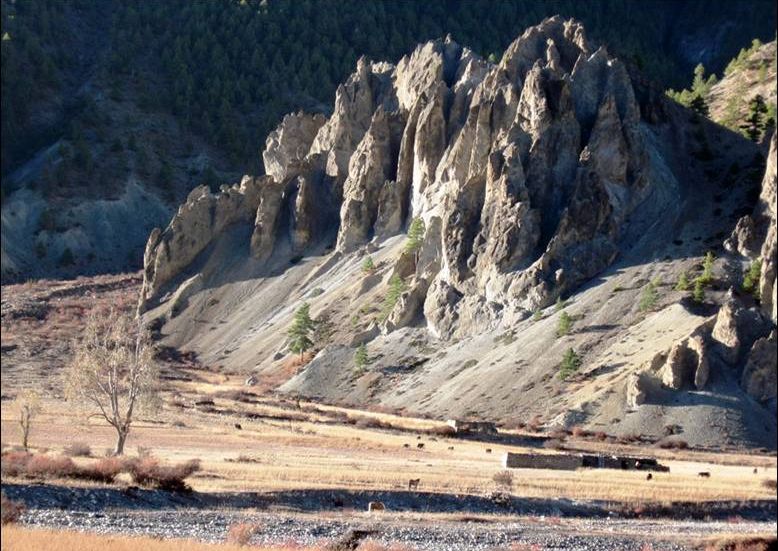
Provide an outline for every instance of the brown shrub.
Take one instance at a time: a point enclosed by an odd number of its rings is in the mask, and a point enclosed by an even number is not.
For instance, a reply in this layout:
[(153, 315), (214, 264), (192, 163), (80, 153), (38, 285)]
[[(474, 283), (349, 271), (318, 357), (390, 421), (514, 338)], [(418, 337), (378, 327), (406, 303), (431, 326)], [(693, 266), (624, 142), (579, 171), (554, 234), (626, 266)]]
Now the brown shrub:
[(679, 450), (689, 448), (688, 444), (685, 440), (677, 439), (666, 438), (658, 441), (658, 446), (663, 449), (674, 449)]
[(241, 546), (247, 546), (254, 535), (260, 532), (260, 526), (252, 523), (240, 522), (242, 523), (236, 523), (229, 526), (227, 536), (227, 542)]
[(349, 418), (348, 423), (354, 425), (359, 428), (371, 428), (390, 429), (394, 427), (391, 424), (380, 420), (376, 418), (368, 416), (356, 416), (358, 417)]
[(145, 457), (129, 461), (127, 467), (134, 482), (142, 486), (153, 487), (169, 491), (184, 491), (189, 489), (184, 480), (196, 472), (200, 470), (200, 461), (195, 459), (175, 465), (166, 466), (160, 465), (157, 459), (152, 457)]
[(538, 414), (527, 423), (526, 428), (531, 431), (535, 432), (539, 432), (539, 431), (542, 426), (542, 419)]
[(80, 442), (70, 444), (65, 447), (63, 451), (64, 455), (71, 457), (92, 457), (92, 452), (90, 447), (87, 443)]
[(778, 488), (778, 481), (777, 481), (773, 479), (766, 479), (762, 481), (762, 486), (766, 488), (770, 489), (774, 491)]
[(6, 497), (5, 494), (0, 494), (0, 513), (2, 525), (4, 525), (18, 521), (24, 509), (24, 504), (20, 502), (11, 500)]
[(127, 469), (128, 465), (127, 461), (117, 457), (103, 458), (92, 464), (84, 466), (78, 466), (72, 477), (81, 479), (104, 483), (113, 483), (117, 475)]
[(775, 548), (776, 542), (776, 538), (771, 536), (767, 537), (753, 536), (731, 536), (719, 540), (709, 544), (705, 547), (705, 551), (767, 551)]
[(567, 430), (561, 429), (557, 429), (549, 433), (551, 438), (563, 441), (567, 438), (568, 434)]
[(443, 425), (428, 429), (425, 431), (427, 434), (439, 436), (444, 437), (451, 437), (456, 435), (456, 430), (452, 427), (448, 425)]
[(606, 433), (602, 431), (597, 431), (594, 435), (597, 440), (601, 442), (606, 440), (608, 437)]
[(62, 456), (53, 457), (44, 455), (33, 455), (27, 463), (25, 470), (25, 476), (32, 478), (60, 478), (72, 476), (76, 471), (76, 467), (72, 460), (68, 457)]
[(586, 430), (581, 427), (577, 426), (576, 426), (571, 429), (571, 434), (576, 437), (588, 437), (592, 435), (591, 431)]
[(9, 452), (3, 453), (0, 459), (0, 472), (2, 476), (13, 477), (23, 476), (26, 472), (27, 464), (33, 456), (29, 452), (17, 451), (11, 451)]

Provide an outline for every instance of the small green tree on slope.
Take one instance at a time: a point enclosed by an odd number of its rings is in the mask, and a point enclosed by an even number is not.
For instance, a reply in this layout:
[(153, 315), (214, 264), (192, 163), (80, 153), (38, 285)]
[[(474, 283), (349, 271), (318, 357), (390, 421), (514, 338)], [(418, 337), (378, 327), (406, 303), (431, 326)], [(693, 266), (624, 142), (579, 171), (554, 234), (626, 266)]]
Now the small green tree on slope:
[(293, 322), (288, 332), (288, 336), (290, 340), (290, 350), (294, 353), (299, 354), (301, 359), (304, 353), (313, 346), (313, 342), (310, 336), (316, 326), (310, 316), (310, 306), (307, 302), (299, 307), (294, 316)]

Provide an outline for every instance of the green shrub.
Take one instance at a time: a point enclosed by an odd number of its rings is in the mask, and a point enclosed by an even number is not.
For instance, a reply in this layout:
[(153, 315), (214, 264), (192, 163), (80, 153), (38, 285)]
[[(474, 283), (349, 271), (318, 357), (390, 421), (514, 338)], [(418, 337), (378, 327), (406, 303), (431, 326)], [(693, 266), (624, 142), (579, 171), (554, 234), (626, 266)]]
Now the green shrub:
[(686, 273), (685, 272), (681, 274), (675, 288), (676, 291), (688, 291), (690, 284)]
[(703, 303), (705, 299), (705, 295), (704, 284), (701, 278), (697, 278), (694, 285), (693, 296), (694, 301), (698, 303)]
[(645, 286), (639, 303), (639, 310), (642, 312), (646, 312), (651, 310), (655, 307), (659, 297), (658, 293), (656, 289), (656, 285), (654, 281), (652, 281)]
[(759, 298), (759, 284), (761, 273), (761, 259), (757, 259), (751, 263), (745, 274), (743, 284), (743, 289), (747, 292), (753, 294), (755, 298)]
[(362, 342), (357, 348), (355, 352), (354, 359), (355, 366), (358, 372), (362, 372), (370, 362), (366, 344)]
[(389, 288), (387, 294), (384, 299), (381, 310), (381, 319), (386, 321), (403, 292), (407, 289), (407, 285), (399, 275), (396, 274), (392, 276), (389, 282)]
[(698, 279), (698, 281), (701, 281), (703, 285), (707, 285), (713, 281), (713, 271), (714, 255), (711, 251), (707, 252), (703, 261), (703, 270), (702, 274)]
[(575, 352), (573, 348), (569, 348), (564, 355), (560, 366), (559, 377), (562, 381), (566, 379), (580, 368), (582, 361), (579, 355)]
[(361, 267), (363, 273), (368, 274), (372, 273), (377, 269), (371, 256), (368, 255), (363, 261)]
[(560, 316), (557, 329), (557, 336), (561, 337), (569, 333), (571, 329), (573, 324), (573, 319), (566, 313), (568, 312), (563, 311)]
[(410, 253), (414, 253), (418, 251), (422, 244), (425, 232), (425, 226), (423, 220), (417, 217), (412, 220), (408, 232), (408, 238), (405, 244), (404, 251)]

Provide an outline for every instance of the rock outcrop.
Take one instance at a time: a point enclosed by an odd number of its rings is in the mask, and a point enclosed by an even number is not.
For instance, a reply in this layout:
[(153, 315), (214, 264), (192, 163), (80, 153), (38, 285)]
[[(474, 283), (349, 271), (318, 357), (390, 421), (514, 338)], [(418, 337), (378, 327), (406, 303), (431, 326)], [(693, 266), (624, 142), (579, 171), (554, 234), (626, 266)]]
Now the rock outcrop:
[(756, 400), (762, 402), (773, 401), (773, 409), (775, 409), (776, 390), (778, 383), (778, 360), (776, 352), (778, 345), (775, 328), (768, 337), (764, 337), (757, 340), (751, 350), (741, 378), (741, 385), (746, 392)]
[(666, 362), (661, 370), (661, 377), (663, 384), (672, 389), (679, 390), (691, 385), (700, 390), (704, 388), (710, 375), (710, 365), (704, 337), (700, 335), (694, 335), (673, 346), (668, 355)]
[(778, 175), (776, 166), (778, 162), (778, 154), (776, 142), (776, 134), (773, 132), (767, 163), (767, 168), (762, 184), (761, 194), (755, 215), (757, 219), (765, 228), (765, 236), (762, 246), (760, 256), (762, 264), (759, 286), (759, 294), (761, 298), (763, 311), (771, 318), (774, 323), (778, 322), (778, 300), (776, 296), (778, 271), (778, 239), (776, 226), (778, 222), (778, 217), (776, 203), (778, 199)]
[(347, 254), (402, 231), (414, 217), (422, 220), (426, 229), (417, 262), (402, 274), (411, 290), (389, 327), (400, 327), (421, 316), (432, 334), (443, 338), (471, 334), (548, 305), (604, 270), (632, 244), (624, 241), (637, 217), (644, 226), (659, 223), (663, 205), (639, 214), (636, 210), (677, 186), (671, 172), (651, 158), (658, 156), (641, 121), (640, 108), (625, 66), (604, 48), (590, 43), (580, 23), (554, 16), (521, 34), (495, 66), (448, 38), (425, 43), (395, 65), (359, 59), (355, 72), (337, 90), (333, 114), (328, 118), (300, 113), (287, 116), (267, 140), (263, 158), (267, 174), (215, 195), (197, 189), (164, 232), (154, 232), (147, 247), (143, 304), (159, 297), (166, 283), (182, 272), (226, 226), (243, 219), (255, 224), (247, 249), (257, 261), (300, 255), (316, 242), (335, 240), (336, 252)]

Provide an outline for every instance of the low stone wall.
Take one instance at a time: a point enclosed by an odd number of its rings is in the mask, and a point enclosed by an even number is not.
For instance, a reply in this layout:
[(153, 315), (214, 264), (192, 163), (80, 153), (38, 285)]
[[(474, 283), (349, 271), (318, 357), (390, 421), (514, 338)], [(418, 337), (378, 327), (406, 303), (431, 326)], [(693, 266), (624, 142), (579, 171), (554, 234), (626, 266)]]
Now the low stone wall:
[(646, 470), (668, 472), (669, 468), (659, 464), (655, 459), (634, 457), (584, 454), (550, 454), (512, 453), (508, 452), (503, 458), (503, 467), (508, 468), (530, 468), (560, 470), (575, 470), (579, 468), (593, 468), (625, 470)]

